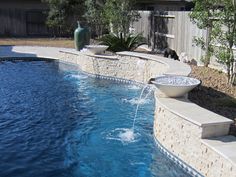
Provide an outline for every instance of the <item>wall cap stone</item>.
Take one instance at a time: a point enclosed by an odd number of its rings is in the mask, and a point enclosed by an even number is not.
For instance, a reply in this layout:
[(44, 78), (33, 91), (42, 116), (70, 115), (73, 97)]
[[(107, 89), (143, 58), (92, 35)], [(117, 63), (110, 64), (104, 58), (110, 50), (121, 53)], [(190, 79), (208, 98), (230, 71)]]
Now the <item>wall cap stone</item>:
[(189, 101), (188, 99), (184, 98), (156, 98), (156, 101), (171, 112), (194, 124), (200, 127), (208, 127), (206, 126), (229, 124), (233, 123), (234, 122), (230, 119), (224, 117), (208, 110), (201, 107)]
[(213, 138), (207, 139), (202, 139), (201, 142), (212, 149), (218, 153), (222, 156), (229, 160), (234, 165), (236, 165), (236, 152), (235, 154), (236, 146), (236, 137), (234, 136), (232, 136), (228, 135), (230, 136), (225, 136)]

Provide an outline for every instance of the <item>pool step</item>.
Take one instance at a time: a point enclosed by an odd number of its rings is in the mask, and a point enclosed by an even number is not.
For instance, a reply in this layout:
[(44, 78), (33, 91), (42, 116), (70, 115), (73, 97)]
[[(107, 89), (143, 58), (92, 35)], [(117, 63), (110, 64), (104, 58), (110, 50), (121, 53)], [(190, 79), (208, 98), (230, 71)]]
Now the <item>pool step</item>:
[[(225, 136), (213, 138), (203, 139), (201, 140), (202, 142), (203, 143), (218, 153), (222, 156), (229, 160), (229, 161), (235, 165), (236, 165), (236, 152), (235, 154), (236, 146), (236, 137), (234, 136), (228, 135), (230, 136)], [(236, 172), (235, 175), (236, 177)]]

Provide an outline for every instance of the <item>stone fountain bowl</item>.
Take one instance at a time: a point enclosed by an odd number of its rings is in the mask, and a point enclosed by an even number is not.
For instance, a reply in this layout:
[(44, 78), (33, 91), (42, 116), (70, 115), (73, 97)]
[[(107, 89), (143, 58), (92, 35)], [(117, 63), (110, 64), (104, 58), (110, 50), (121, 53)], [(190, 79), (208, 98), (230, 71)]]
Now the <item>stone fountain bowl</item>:
[(104, 53), (104, 51), (110, 46), (104, 45), (88, 45), (84, 46), (88, 49), (88, 51), (92, 53), (93, 54), (100, 54)]
[(188, 93), (190, 91), (201, 83), (202, 82), (197, 79), (193, 78), (184, 76), (170, 75), (166, 75), (155, 78), (155, 80), (151, 82), (163, 93), (168, 97), (181, 97)]

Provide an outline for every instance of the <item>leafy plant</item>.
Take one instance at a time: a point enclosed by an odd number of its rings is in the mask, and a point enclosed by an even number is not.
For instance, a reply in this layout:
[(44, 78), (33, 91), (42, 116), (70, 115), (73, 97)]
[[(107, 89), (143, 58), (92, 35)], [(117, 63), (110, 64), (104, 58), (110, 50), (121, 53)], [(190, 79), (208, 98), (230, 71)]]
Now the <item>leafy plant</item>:
[(130, 26), (132, 23), (140, 18), (140, 13), (139, 15), (138, 11), (134, 10), (135, 4), (135, 0), (107, 0), (105, 1), (104, 10), (104, 17), (109, 25), (110, 25), (110, 32), (115, 34), (118, 36), (122, 32), (125, 38), (127, 33), (128, 35)]
[(217, 20), (216, 21), (217, 24), (214, 29), (217, 32), (214, 36), (215, 43), (219, 45), (215, 47), (215, 54), (219, 62), (224, 63), (222, 64), (226, 65), (227, 69), (228, 82), (232, 84), (235, 84), (235, 78), (236, 72), (234, 55), (233, 48), (236, 44), (236, 5), (234, 1), (230, 0), (226, 0), (222, 1), (223, 0), (218, 0), (218, 1), (222, 6), (216, 13)]
[(43, 2), (47, 4), (49, 8), (49, 10), (47, 14), (47, 19), (46, 23), (48, 27), (52, 29), (55, 34), (54, 35), (58, 32), (60, 36), (67, 35), (71, 35), (77, 22), (79, 17), (83, 14), (84, 8), (84, 0), (40, 0)]
[(102, 44), (107, 45), (110, 47), (107, 49), (113, 52), (126, 51), (132, 51), (136, 49), (139, 46), (146, 43), (146, 41), (144, 37), (140, 34), (129, 34), (125, 37), (124, 37), (121, 32), (119, 36), (118, 36), (114, 34), (109, 34), (105, 35), (100, 39), (101, 43)]
[(206, 65), (207, 67), (210, 61), (210, 57), (214, 54), (217, 58), (218, 62), (224, 64), (227, 68), (228, 83), (235, 84), (236, 70), (235, 65), (235, 61), (234, 57), (233, 48), (236, 44), (236, 0), (194, 0), (195, 4), (194, 10), (190, 13), (190, 17), (197, 25), (201, 29), (207, 29), (207, 35), (205, 40), (202, 38), (195, 39), (194, 42), (204, 50), (206, 51), (206, 53), (204, 60), (205, 67)]
[(110, 33), (113, 33), (118, 36), (121, 32), (125, 38), (128, 33), (129, 35), (129, 30), (132, 23), (140, 18), (138, 11), (134, 10), (135, 4), (135, 0), (105, 0), (101, 1), (91, 0), (85, 0), (85, 4), (86, 10), (84, 16), (86, 19), (96, 32), (97, 36), (100, 36), (103, 32), (103, 31), (108, 29)]
[(91, 30), (95, 32), (96, 34), (96, 36), (100, 37), (103, 33), (104, 29), (108, 26), (107, 25), (104, 13), (104, 4), (100, 3), (99, 3), (95, 0), (85, 0), (85, 4), (86, 10), (84, 16), (89, 24), (91, 28)]
[(215, 5), (217, 0), (194, 0), (195, 6), (193, 10), (190, 14), (189, 16), (193, 23), (195, 23), (198, 27), (200, 29), (204, 29), (208, 32), (207, 33), (206, 39), (195, 37), (194, 42), (197, 46), (201, 47), (206, 52), (204, 57), (203, 59), (204, 65), (207, 67), (209, 65), (211, 56), (213, 55), (213, 51), (212, 49), (213, 47), (212, 30), (214, 27), (213, 19), (216, 6)]

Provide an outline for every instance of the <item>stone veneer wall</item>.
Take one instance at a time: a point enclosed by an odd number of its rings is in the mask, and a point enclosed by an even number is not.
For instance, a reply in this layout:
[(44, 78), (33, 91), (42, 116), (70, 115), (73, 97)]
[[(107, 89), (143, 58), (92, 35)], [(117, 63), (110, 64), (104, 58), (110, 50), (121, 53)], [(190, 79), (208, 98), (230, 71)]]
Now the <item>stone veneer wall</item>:
[(61, 60), (72, 63), (77, 64), (78, 64), (81, 70), (92, 74), (98, 75), (115, 77), (125, 79), (132, 80), (138, 82), (147, 83), (147, 82), (150, 78), (155, 77), (162, 74), (166, 72), (168, 68), (165, 64), (162, 63), (157, 61), (139, 58), (135, 57), (127, 56), (120, 56), (114, 57), (108, 56), (105, 58), (99, 57), (80, 54), (74, 54), (63, 52), (64, 53), (61, 58)]
[(197, 170), (205, 176), (214, 177), (236, 177), (236, 167), (233, 163), (204, 144), (201, 140), (201, 134), (202, 128), (199, 126), (190, 122), (175, 114), (161, 105), (157, 102), (155, 110), (154, 127), (154, 135), (163, 146), (182, 160)]
[[(154, 135), (163, 146), (182, 160), (206, 176), (215, 177), (232, 177), (236, 176), (236, 165), (218, 153), (208, 146), (201, 142), (202, 141), (204, 128), (186, 120), (170, 111), (160, 104), (158, 102), (158, 97), (159, 94), (156, 90), (156, 103), (154, 125)], [(80, 69), (86, 72), (97, 75), (109, 76), (132, 80), (139, 82), (146, 83), (151, 77), (155, 77), (166, 72), (169, 66), (157, 61), (151, 60), (128, 56), (119, 56), (116, 58), (104, 58), (79, 54), (73, 54), (65, 52), (61, 58), (62, 60), (79, 65)]]

